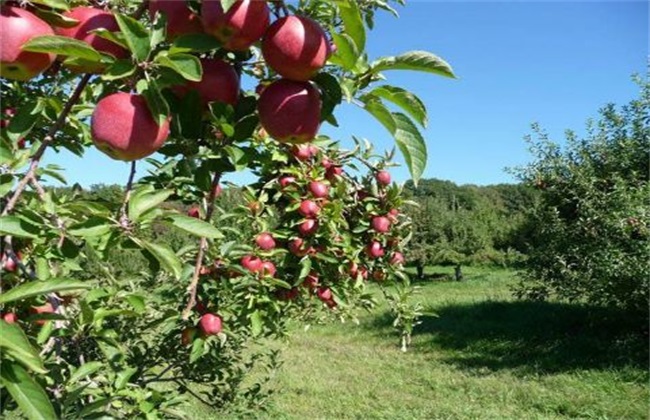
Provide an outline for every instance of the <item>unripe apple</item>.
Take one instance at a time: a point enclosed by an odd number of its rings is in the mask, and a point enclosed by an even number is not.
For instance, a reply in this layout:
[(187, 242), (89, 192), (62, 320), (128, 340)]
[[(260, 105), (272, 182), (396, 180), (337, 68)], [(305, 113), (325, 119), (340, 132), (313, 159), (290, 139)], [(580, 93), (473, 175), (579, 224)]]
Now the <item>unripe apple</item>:
[(196, 338), (197, 329), (193, 327), (188, 327), (184, 329), (183, 329), (181, 333), (181, 343), (183, 346), (187, 346), (193, 343), (195, 336)]
[(314, 202), (309, 200), (302, 201), (298, 210), (300, 214), (306, 217), (310, 218), (314, 218), (318, 215), (320, 211), (320, 207)]
[(275, 248), (276, 244), (276, 243), (272, 235), (269, 233), (264, 232), (258, 235), (255, 241), (259, 248), (263, 250), (271, 250)]
[(222, 330), (222, 321), (220, 317), (211, 313), (208, 313), (203, 315), (200, 319), (199, 323), (199, 327), (203, 335), (207, 336), (219, 334)]
[[(51, 303), (46, 303), (46, 304), (39, 306), (32, 306), (29, 310), (31, 314), (50, 314), (55, 312), (55, 311)], [(35, 324), (40, 325), (44, 325), (47, 321), (48, 320), (44, 320), (40, 319), (42, 320), (37, 320), (36, 319)]]
[(225, 14), (220, 0), (203, 0), (201, 12), (202, 21), (205, 32), (215, 36), (227, 50), (246, 51), (251, 45), (262, 37), (270, 23), (270, 12), (266, 1), (252, 0), (242, 0), (236, 1)]
[(274, 277), (276, 272), (276, 268), (274, 264), (270, 261), (264, 261), (262, 264), (261, 270), (260, 270), (262, 275), (265, 276)]
[[(80, 21), (77, 25), (68, 28), (56, 27), (55, 30), (58, 35), (64, 36), (79, 40), (88, 44), (98, 51), (111, 55), (119, 59), (129, 58), (130, 52), (121, 46), (98, 35), (90, 31), (102, 28), (112, 32), (121, 31), (113, 14), (107, 11), (98, 8), (81, 6), (71, 9), (62, 15)], [(71, 67), (75, 71), (89, 73), (98, 73), (103, 71), (106, 65), (98, 63)]]
[(247, 270), (253, 273), (261, 272), (262, 268), (262, 260), (259, 258), (251, 255), (247, 255), (241, 258), (241, 265)]
[(378, 258), (382, 257), (385, 253), (385, 252), (381, 244), (377, 241), (372, 241), (367, 247), (367, 252), (370, 257), (375, 259)]
[(187, 215), (190, 217), (196, 218), (200, 218), (200, 210), (198, 206), (194, 206), (190, 208), (189, 208), (187, 212)]
[(203, 29), (200, 17), (192, 12), (188, 7), (186, 1), (182, 0), (149, 0), (149, 12), (152, 20), (157, 12), (160, 12), (166, 16), (167, 25), (166, 26), (168, 39), (172, 40), (181, 35), (189, 34), (202, 33)]
[(303, 236), (308, 236), (314, 234), (318, 229), (318, 223), (316, 220), (312, 219), (307, 219), (298, 226), (299, 233)]
[(329, 56), (330, 48), (326, 33), (318, 23), (311, 19), (303, 16), (286, 16), (275, 21), (267, 30), (262, 41), (262, 53), (267, 64), (280, 75), (288, 79), (299, 81), (306, 81), (312, 78), (325, 64)]
[(332, 294), (331, 289), (330, 289), (326, 287), (319, 287), (317, 293), (318, 298), (322, 301), (325, 302), (332, 300), (333, 295)]
[(98, 149), (114, 159), (128, 161), (138, 160), (152, 154), (162, 146), (169, 134), (170, 118), (167, 118), (160, 126), (154, 119), (143, 96), (121, 92), (106, 96), (97, 103), (91, 118), (91, 132), (93, 140)]
[(0, 9), (0, 76), (6, 79), (22, 81), (27, 81), (44, 72), (54, 61), (57, 56), (53, 54), (22, 51), (22, 46), (30, 40), (38, 36), (54, 35), (52, 28), (45, 22), (30, 12), (21, 8), (2, 5)]
[(386, 186), (391, 183), (391, 176), (389, 172), (385, 170), (380, 170), (376, 175), (376, 179), (379, 185)]
[(8, 312), (2, 316), (2, 319), (6, 322), (10, 324), (16, 323), (18, 319), (16, 314), (12, 312)]
[(325, 184), (321, 182), (317, 181), (311, 181), (308, 186), (308, 188), (312, 195), (317, 198), (323, 198), (329, 195), (329, 187)]
[(317, 288), (319, 284), (319, 279), (318, 275), (314, 272), (312, 271), (307, 275), (303, 281), (302, 285), (307, 288), (311, 290), (313, 290)]
[(191, 90), (196, 90), (204, 106), (211, 102), (219, 102), (234, 105), (238, 102), (240, 90), (240, 80), (239, 76), (231, 64), (219, 59), (210, 59), (204, 58), (200, 60), (203, 71), (203, 75), (200, 82), (188, 82), (184, 85), (180, 86), (176, 86), (172, 89), (178, 96), (182, 97)]
[(402, 253), (400, 252), (394, 252), (390, 260), (390, 264), (395, 265), (400, 265), (404, 264), (405, 260), (405, 259)]
[(247, 205), (247, 206), (252, 213), (255, 214), (259, 213), (261, 209), (261, 205), (260, 202), (256, 201), (250, 201)]
[(303, 144), (301, 145), (297, 145), (293, 147), (292, 148), (292, 153), (294, 157), (298, 160), (303, 161), (307, 161), (313, 157), (312, 150), (309, 146), (311, 145), (308, 145)]
[(372, 218), (372, 226), (375, 231), (379, 233), (385, 233), (389, 231), (390, 227), (390, 221), (387, 217), (381, 216), (377, 216)]
[(269, 85), (261, 94), (258, 103), (260, 123), (270, 136), (283, 143), (303, 143), (311, 141), (316, 137), (320, 124), (321, 100), (319, 90), (308, 82), (298, 82), (285, 79), (280, 79)]
[(279, 179), (279, 182), (282, 189), (284, 189), (288, 187), (290, 185), (295, 183), (296, 181), (295, 177), (291, 176), (284, 176)]

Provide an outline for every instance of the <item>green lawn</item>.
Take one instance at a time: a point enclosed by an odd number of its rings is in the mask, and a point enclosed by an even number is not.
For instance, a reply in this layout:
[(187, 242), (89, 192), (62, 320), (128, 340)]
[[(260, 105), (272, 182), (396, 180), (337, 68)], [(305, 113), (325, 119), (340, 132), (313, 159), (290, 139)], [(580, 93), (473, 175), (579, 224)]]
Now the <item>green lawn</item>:
[[(516, 281), (512, 272), (467, 269), (465, 282), (432, 282), (422, 285), (421, 300), (428, 310), (438, 315), (425, 317), (414, 335), (412, 348), (406, 355), (400, 352), (385, 307), (379, 307), (371, 314), (364, 315), (359, 326), (350, 323), (311, 327), (308, 331), (296, 330), (284, 348), (284, 364), (275, 381), (277, 391), (272, 397), (266, 413), (260, 413), (259, 418), (373, 418), (400, 419), (423, 418), (491, 418), (495, 419), (582, 418), (647, 419), (649, 396), (647, 339), (615, 312), (568, 304), (520, 302), (512, 299), (508, 288)], [(194, 406), (190, 418), (214, 418), (215, 414), (205, 407)], [(448, 268), (437, 268), (435, 272), (453, 272)]]

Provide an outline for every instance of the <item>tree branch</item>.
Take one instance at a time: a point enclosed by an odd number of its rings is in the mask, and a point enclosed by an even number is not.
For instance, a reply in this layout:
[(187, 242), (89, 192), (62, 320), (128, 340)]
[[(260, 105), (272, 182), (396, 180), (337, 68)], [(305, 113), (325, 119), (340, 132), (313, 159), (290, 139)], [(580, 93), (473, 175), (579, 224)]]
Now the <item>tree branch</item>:
[(120, 224), (124, 229), (128, 228), (129, 224), (128, 216), (127, 211), (128, 204), (130, 199), (135, 175), (136, 171), (136, 161), (132, 161), (131, 164), (130, 172), (126, 187), (125, 194), (122, 206), (120, 210)]

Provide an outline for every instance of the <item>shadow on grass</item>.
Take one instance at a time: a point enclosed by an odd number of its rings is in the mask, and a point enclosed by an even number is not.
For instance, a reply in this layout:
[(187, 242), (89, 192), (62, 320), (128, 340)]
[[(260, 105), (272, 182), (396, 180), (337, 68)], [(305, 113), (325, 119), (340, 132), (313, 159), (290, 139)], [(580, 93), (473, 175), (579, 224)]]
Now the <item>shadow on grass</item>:
[[(454, 304), (433, 308), (437, 316), (425, 316), (414, 332), (414, 350), (438, 352), (444, 361), (466, 369), (475, 371), (510, 369), (523, 374), (537, 374), (554, 373), (588, 369), (631, 368), (635, 371), (629, 379), (647, 381), (647, 374), (639, 374), (640, 368), (647, 372), (648, 360), (648, 336), (637, 321), (627, 318), (625, 314), (616, 310), (572, 304), (522, 301), (509, 302), (489, 301), (469, 304)], [(379, 328), (385, 332), (392, 323), (391, 315), (387, 313), (376, 318), (368, 327)]]

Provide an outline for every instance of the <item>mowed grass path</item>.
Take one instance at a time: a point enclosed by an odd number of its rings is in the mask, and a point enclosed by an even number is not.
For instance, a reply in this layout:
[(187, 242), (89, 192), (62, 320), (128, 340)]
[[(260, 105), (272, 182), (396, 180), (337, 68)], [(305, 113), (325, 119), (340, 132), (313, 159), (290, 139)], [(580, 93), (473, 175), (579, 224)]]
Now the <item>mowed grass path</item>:
[[(405, 354), (399, 352), (386, 307), (380, 307), (370, 314), (363, 315), (359, 326), (350, 323), (314, 326), (307, 331), (296, 330), (284, 348), (284, 364), (275, 381), (277, 391), (271, 399), (268, 412), (259, 414), (259, 418), (313, 419), (371, 418), (402, 419), (424, 418), (485, 419), (588, 418), (647, 419), (649, 414), (648, 343), (637, 327), (626, 324), (623, 314), (576, 305), (515, 301), (508, 288), (516, 282), (512, 272), (467, 269), (465, 282), (434, 282), (423, 284), (419, 298), (429, 312), (435, 312), (438, 316), (426, 316), (414, 335), (411, 350)], [(216, 416), (199, 408), (196, 417)]]

